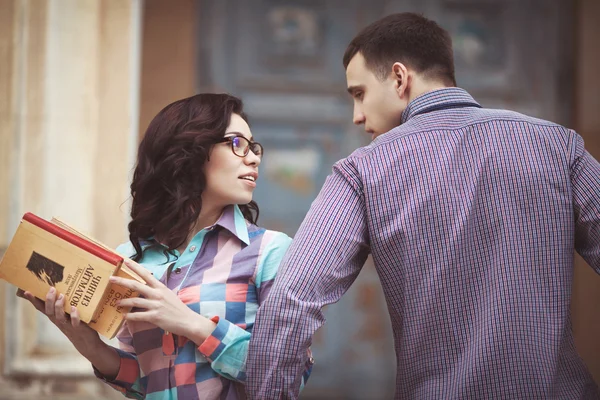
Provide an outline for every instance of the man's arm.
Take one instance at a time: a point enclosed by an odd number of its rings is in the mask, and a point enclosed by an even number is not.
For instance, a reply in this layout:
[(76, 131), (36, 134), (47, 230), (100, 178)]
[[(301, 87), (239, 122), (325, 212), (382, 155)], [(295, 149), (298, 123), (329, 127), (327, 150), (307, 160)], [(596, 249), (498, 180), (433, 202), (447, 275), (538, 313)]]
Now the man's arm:
[(575, 223), (575, 249), (600, 275), (600, 163), (585, 150), (583, 140), (579, 135), (575, 134), (575, 149), (574, 160), (571, 167), (571, 175)]
[(268, 298), (259, 309), (250, 344), (248, 357), (246, 389), (250, 399), (296, 399), (307, 360), (312, 335), (325, 321), (321, 308), (325, 305), (337, 302), (354, 281), (361, 269), (369, 252), (369, 244), (365, 204), (362, 185), (355, 168), (347, 159), (335, 165), (319, 195), (312, 205), (280, 267), (277, 277)]

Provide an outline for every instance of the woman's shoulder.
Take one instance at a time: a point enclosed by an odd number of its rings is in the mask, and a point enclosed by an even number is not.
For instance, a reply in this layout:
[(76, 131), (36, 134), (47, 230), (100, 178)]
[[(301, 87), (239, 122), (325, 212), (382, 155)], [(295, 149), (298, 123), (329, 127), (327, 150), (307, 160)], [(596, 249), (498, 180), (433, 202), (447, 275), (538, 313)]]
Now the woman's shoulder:
[[(116, 247), (115, 251), (121, 256), (131, 258), (137, 255), (137, 251), (131, 241), (126, 242), (122, 243)], [(149, 240), (140, 240), (140, 245), (143, 252), (145, 250), (153, 244), (153, 242)]]
[(270, 242), (275, 246), (285, 246), (286, 248), (291, 244), (292, 240), (292, 238), (285, 233), (283, 232), (270, 230), (266, 230), (270, 238)]
[(130, 258), (134, 256), (137, 253), (133, 245), (130, 241), (129, 241), (122, 243), (116, 247), (115, 251), (121, 256)]
[[(144, 239), (140, 244), (143, 252), (141, 257), (137, 259), (137, 263), (153, 274), (153, 276), (159, 279), (164, 275), (170, 263), (177, 260), (177, 258), (171, 254), (165, 251), (164, 247), (152, 247), (155, 243)], [(137, 255), (137, 251), (131, 242), (124, 242), (115, 249), (117, 253), (124, 257), (131, 258), (135, 257)]]
[(249, 223), (248, 224), (248, 233), (250, 240), (260, 238), (261, 247), (266, 249), (268, 247), (272, 248), (277, 247), (283, 246), (288, 247), (292, 241), (292, 238), (285, 233), (280, 231), (271, 230)]
[(260, 254), (261, 264), (274, 262), (278, 264), (287, 252), (291, 244), (293, 239), (285, 233), (280, 231), (268, 230), (265, 229), (264, 235), (260, 245), (261, 249)]
[(260, 246), (261, 250), (259, 254), (259, 260), (255, 278), (255, 282), (258, 287), (262, 286), (263, 283), (272, 280), (276, 276), (279, 266), (292, 242), (292, 238), (283, 232), (264, 229), (264, 234)]

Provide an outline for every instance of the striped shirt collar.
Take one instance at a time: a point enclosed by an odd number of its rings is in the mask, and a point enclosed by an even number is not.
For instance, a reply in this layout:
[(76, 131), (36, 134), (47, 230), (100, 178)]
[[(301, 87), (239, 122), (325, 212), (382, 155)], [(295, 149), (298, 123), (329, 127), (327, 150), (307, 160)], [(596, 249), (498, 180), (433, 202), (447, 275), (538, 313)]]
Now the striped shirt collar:
[(417, 97), (410, 102), (402, 114), (401, 123), (404, 123), (413, 117), (417, 115), (443, 109), (462, 107), (476, 107), (481, 108), (481, 105), (474, 100), (472, 96), (463, 89), (455, 87), (449, 87), (427, 92)]
[(233, 205), (226, 207), (221, 216), (215, 224), (220, 226), (229, 231), (241, 241), (247, 245), (251, 244), (250, 243), (248, 228), (245, 219), (238, 205)]
[[(212, 226), (205, 228), (211, 230), (217, 225), (229, 231), (241, 241), (247, 245), (249, 245), (250, 241), (248, 229), (245, 219), (238, 205), (231, 205), (226, 207), (217, 221)], [(164, 247), (168, 247), (165, 244), (157, 242), (153, 236), (148, 239), (139, 241), (143, 250), (153, 244), (158, 243)], [(136, 253), (134, 249), (132, 253)]]

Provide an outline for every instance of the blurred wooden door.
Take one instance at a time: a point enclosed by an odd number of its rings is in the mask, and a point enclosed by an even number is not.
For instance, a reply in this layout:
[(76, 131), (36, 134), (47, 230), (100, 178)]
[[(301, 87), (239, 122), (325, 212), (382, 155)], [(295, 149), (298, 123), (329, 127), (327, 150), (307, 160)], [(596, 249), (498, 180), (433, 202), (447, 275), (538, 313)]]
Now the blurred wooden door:
[[(570, 56), (571, 10), (566, 2), (558, 0), (530, 0), (525, 2), (508, 0), (406, 0), (402, 1), (362, 0), (261, 0), (250, 2), (239, 0), (201, 0), (199, 4), (199, 38), (198, 67), (199, 90), (226, 91), (244, 98), (254, 135), (266, 148), (265, 158), (261, 166), (261, 182), (254, 196), (261, 208), (261, 225), (293, 235), (318, 192), (333, 163), (367, 141), (361, 129), (351, 125), (352, 107), (347, 95), (342, 56), (347, 44), (361, 28), (380, 17), (393, 12), (416, 11), (436, 20), (453, 34), (458, 82), (486, 107), (511, 109), (566, 124), (570, 123), (571, 64)], [(392, 397), (395, 385), (395, 357), (388, 313), (376, 272), (370, 260), (356, 282), (340, 302), (326, 308), (327, 323), (318, 333), (314, 342), (316, 364), (303, 398), (385, 399)]]

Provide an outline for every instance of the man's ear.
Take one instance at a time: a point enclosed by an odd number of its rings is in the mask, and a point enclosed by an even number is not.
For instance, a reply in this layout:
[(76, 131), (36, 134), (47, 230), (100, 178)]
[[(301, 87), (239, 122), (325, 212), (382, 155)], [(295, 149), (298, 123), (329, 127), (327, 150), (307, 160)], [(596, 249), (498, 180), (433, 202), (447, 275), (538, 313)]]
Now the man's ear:
[(392, 69), (393, 78), (395, 81), (395, 87), (399, 97), (402, 98), (408, 91), (409, 87), (409, 76), (408, 71), (406, 67), (403, 63), (397, 62), (393, 64)]

